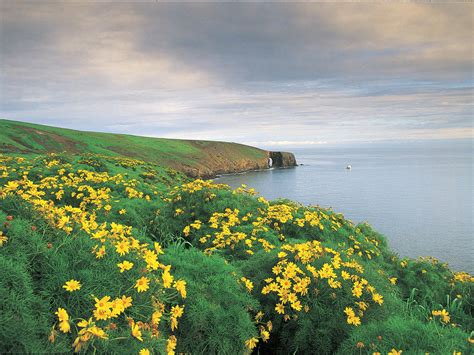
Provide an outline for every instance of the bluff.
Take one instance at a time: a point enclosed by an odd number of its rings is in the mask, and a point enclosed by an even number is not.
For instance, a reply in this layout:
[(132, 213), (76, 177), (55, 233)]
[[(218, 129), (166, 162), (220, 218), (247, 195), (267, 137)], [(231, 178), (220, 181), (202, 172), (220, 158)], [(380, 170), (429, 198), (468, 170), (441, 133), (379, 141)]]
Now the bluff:
[(296, 166), (296, 160), (293, 154), (285, 152), (272, 152), (242, 144), (216, 141), (188, 140), (157, 138), (118, 134), (81, 131), (8, 120), (0, 120), (0, 153), (19, 153), (28, 155), (50, 153), (69, 153), (76, 154), (91, 153), (112, 156), (128, 157), (141, 160), (180, 171), (192, 177), (211, 177), (221, 174), (235, 173), (245, 171), (267, 169), (271, 158), (272, 165), (278, 167)]
[(268, 152), (269, 159), (271, 159), (271, 163), (273, 167), (292, 167), (297, 166), (296, 158), (295, 157), (293, 153), (285, 152), (277, 152), (272, 151)]

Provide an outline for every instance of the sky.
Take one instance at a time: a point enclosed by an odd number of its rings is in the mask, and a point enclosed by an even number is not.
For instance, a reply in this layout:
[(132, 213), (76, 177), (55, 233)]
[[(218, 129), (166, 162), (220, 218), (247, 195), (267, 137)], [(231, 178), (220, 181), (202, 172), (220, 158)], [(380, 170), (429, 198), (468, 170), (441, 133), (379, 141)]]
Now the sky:
[(298, 146), (393, 140), (465, 139), (473, 137), (474, 95), (473, 3), (443, 3), (235, 3), (83, 2), (27, 2), (0, 0), (0, 118), (85, 130), (163, 137), (233, 141), (259, 146)]

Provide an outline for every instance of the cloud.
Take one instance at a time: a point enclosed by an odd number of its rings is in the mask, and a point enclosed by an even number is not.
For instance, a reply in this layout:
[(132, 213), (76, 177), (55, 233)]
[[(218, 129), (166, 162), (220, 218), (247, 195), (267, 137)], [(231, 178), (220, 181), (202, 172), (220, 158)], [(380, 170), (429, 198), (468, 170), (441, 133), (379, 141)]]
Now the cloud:
[(282, 4), (218, 3), (88, 3), (48, 2), (34, 3), (3, 1), (0, 28), (0, 113), (1, 117), (82, 129), (158, 136), (286, 144), (293, 142), (339, 142), (410, 137), (427, 138), (472, 138), (473, 96), (473, 71), (472, 4), (373, 3), (369, 4), (288, 3)]

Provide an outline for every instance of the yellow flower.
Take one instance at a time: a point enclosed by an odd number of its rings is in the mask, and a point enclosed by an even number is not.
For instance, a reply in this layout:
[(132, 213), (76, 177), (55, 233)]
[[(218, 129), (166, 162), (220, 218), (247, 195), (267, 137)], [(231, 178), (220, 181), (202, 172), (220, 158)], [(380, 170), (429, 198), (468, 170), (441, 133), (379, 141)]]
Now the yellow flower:
[(186, 290), (186, 281), (182, 280), (179, 280), (174, 283), (174, 286), (177, 291), (178, 291), (183, 299), (186, 298), (187, 295)]
[(287, 289), (291, 288), (291, 284), (292, 285), (290, 280), (288, 279), (282, 279), (281, 281), (280, 279), (280, 284), (282, 288)]
[(279, 303), (277, 303), (275, 307), (275, 309), (279, 314), (283, 314), (285, 313), (285, 309), (283, 304)]
[(89, 328), (88, 331), (89, 332), (93, 335), (99, 338), (106, 339), (107, 337), (107, 335), (104, 330), (96, 326), (93, 326)]
[(144, 259), (147, 264), (147, 268), (153, 270), (157, 270), (160, 264), (159, 264), (158, 260), (158, 256), (154, 250), (145, 250), (144, 253)]
[(150, 355), (150, 353), (149, 349), (145, 348), (144, 348), (139, 351), (139, 355)]
[(106, 253), (106, 249), (105, 246), (101, 246), (101, 248), (99, 248), (99, 249), (95, 254), (97, 259), (103, 258)]
[(136, 281), (136, 285), (133, 287), (136, 288), (138, 292), (144, 292), (148, 290), (149, 288), (149, 279), (146, 277), (142, 277)]
[(126, 213), (126, 210), (125, 209), (121, 209), (117, 212), (121, 215), (122, 215)]
[(172, 275), (169, 272), (169, 268), (171, 267), (167, 267), (164, 271), (162, 275), (163, 285), (166, 288), (170, 288), (172, 285), (173, 279), (174, 279)]
[(189, 236), (190, 232), (190, 226), (186, 226), (183, 230), (183, 234), (186, 236)]
[(122, 303), (124, 307), (124, 308), (128, 308), (132, 306), (132, 297), (123, 295), (121, 299)]
[(63, 288), (70, 292), (71, 292), (75, 291), (80, 290), (81, 286), (80, 282), (76, 280), (72, 279), (71, 280), (66, 282), (64, 286), (63, 284)]
[(176, 346), (177, 340), (175, 336), (173, 335), (169, 337), (167, 341), (166, 351), (168, 355), (174, 355), (175, 353)]
[(131, 262), (125, 260), (125, 261), (122, 262), (117, 264), (117, 265), (120, 269), (120, 273), (122, 273), (127, 270), (130, 270), (133, 266), (134, 264)]
[(253, 288), (254, 287), (252, 282), (248, 279), (244, 277), (241, 277), (241, 280), (244, 284), (247, 289), (248, 292), (251, 292)]
[(322, 278), (336, 278), (337, 276), (334, 272), (332, 266), (326, 263), (325, 263), (319, 271), (319, 276)]
[(328, 283), (331, 288), (342, 288), (342, 286), (341, 282), (337, 281), (336, 282), (333, 278), (329, 278), (331, 279), (328, 279)]
[(158, 242), (154, 242), (154, 246), (155, 250), (158, 255), (163, 254), (164, 254), (164, 253), (161, 246)]
[(94, 317), (98, 320), (106, 320), (112, 317), (112, 312), (110, 308), (97, 308), (93, 311)]
[(95, 298), (95, 307), (98, 309), (107, 309), (111, 307), (110, 296), (105, 296), (101, 299)]
[(158, 325), (160, 322), (161, 318), (163, 314), (161, 311), (156, 311), (152, 313), (151, 324), (156, 325)]
[(58, 316), (59, 323), (59, 327), (60, 329), (63, 333), (67, 333), (71, 331), (70, 330), (69, 316), (66, 310), (62, 308), (58, 308), (57, 312), (54, 313)]
[(139, 340), (139, 341), (143, 341), (142, 334), (142, 333), (138, 325), (134, 323), (132, 324), (131, 325), (131, 332), (132, 336)]
[(360, 318), (356, 316), (355, 317), (355, 313), (353, 309), (349, 307), (346, 307), (344, 311), (344, 312), (347, 316), (347, 323), (350, 324), (357, 326), (361, 324)]
[(2, 231), (0, 231), (0, 246), (4, 246), (3, 245), (6, 241), (7, 243), (8, 237), (4, 236)]
[(125, 309), (121, 299), (120, 298), (116, 298), (112, 303), (111, 308), (111, 315), (112, 317), (116, 317), (122, 313)]
[(292, 308), (297, 311), (301, 311), (302, 307), (301, 303), (298, 299), (296, 302), (291, 303), (291, 308)]
[(264, 342), (268, 341), (268, 340), (270, 337), (270, 333), (266, 330), (262, 330), (260, 334), (262, 339)]
[(172, 307), (171, 312), (171, 319), (170, 317), (171, 323), (171, 330), (175, 330), (178, 326), (178, 322), (177, 319), (181, 317), (183, 315), (184, 311), (184, 306), (183, 306), (176, 305)]
[(391, 284), (394, 285), (397, 283), (397, 278), (395, 277), (393, 277), (389, 279)]
[(121, 255), (122, 256), (128, 253), (129, 251), (130, 246), (127, 240), (122, 240), (117, 244), (115, 245), (117, 253)]
[(60, 322), (59, 325), (60, 329), (63, 333), (67, 333), (70, 332), (70, 325), (68, 321), (63, 321), (65, 322)]
[(66, 310), (62, 308), (58, 308), (58, 310), (54, 313), (58, 316), (58, 320), (61, 322), (65, 321), (69, 321), (69, 316)]
[(432, 315), (436, 316), (440, 316), (441, 317), (441, 321), (446, 324), (450, 322), (450, 317), (449, 312), (444, 309), (440, 310), (442, 311), (435, 311), (437, 310), (432, 311)]
[(383, 303), (383, 296), (379, 295), (381, 294), (375, 293), (372, 296), (373, 300), (380, 305), (384, 304)]
[(249, 339), (245, 342), (246, 347), (250, 350), (254, 349), (256, 346), (258, 342), (258, 338), (254, 337), (253, 337)]
[(184, 306), (182, 306), (176, 305), (172, 307), (171, 312), (172, 316), (178, 318), (182, 316), (184, 312)]
[(401, 355), (403, 351), (401, 350), (397, 350), (393, 348), (392, 348), (390, 352), (389, 351), (388, 355)]
[(350, 274), (347, 272), (343, 270), (342, 272), (341, 270), (341, 275), (344, 280), (346, 280), (350, 279)]

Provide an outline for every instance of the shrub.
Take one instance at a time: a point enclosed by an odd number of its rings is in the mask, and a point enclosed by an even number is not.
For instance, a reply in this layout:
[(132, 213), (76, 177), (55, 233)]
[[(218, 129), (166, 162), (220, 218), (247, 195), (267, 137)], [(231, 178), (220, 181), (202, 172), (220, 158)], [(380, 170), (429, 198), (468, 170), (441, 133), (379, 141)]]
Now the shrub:
[(258, 309), (258, 304), (237, 281), (240, 275), (239, 270), (225, 262), (220, 256), (208, 256), (197, 250), (172, 246), (166, 250), (163, 260), (173, 265), (175, 276), (185, 278), (187, 283), (187, 295), (185, 303), (185, 312), (178, 329), (178, 352), (189, 353), (231, 354), (244, 352), (245, 341), (257, 335), (257, 331), (249, 311)]

